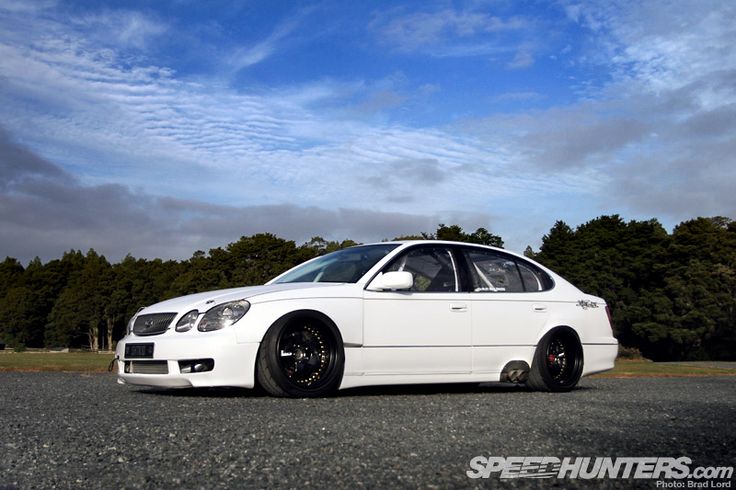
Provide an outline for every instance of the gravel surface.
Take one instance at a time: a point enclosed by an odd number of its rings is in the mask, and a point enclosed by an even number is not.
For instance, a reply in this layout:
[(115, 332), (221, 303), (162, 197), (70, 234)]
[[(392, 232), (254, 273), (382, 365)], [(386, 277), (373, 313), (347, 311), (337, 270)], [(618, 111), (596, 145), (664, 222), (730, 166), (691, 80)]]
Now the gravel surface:
[[(579, 389), (567, 394), (534, 393), (509, 385), (454, 385), (353, 389), (328, 399), (300, 400), (270, 398), (242, 390), (158, 391), (116, 385), (114, 376), (53, 373), (0, 373), (0, 488), (173, 488), (330, 487), (407, 488), (490, 487), (500, 484), (496, 474), (487, 480), (469, 480), (465, 473), (473, 456), (654, 456), (691, 457), (694, 466), (736, 466), (736, 378), (584, 379)], [(550, 487), (600, 486), (657, 488), (653, 480), (528, 480), (503, 481), (503, 486)]]

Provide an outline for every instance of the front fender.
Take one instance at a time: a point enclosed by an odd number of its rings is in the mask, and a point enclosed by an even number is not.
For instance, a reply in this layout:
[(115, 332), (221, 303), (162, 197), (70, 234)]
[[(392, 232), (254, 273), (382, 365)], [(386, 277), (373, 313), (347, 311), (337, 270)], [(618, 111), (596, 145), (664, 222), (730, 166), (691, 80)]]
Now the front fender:
[(359, 346), (363, 345), (362, 300), (358, 298), (311, 298), (304, 299), (275, 300), (252, 304), (247, 314), (235, 325), (236, 331), (236, 338), (238, 343), (261, 342), (270, 327), (285, 316), (299, 312), (312, 312), (316, 317), (321, 315), (335, 328), (346, 346)]

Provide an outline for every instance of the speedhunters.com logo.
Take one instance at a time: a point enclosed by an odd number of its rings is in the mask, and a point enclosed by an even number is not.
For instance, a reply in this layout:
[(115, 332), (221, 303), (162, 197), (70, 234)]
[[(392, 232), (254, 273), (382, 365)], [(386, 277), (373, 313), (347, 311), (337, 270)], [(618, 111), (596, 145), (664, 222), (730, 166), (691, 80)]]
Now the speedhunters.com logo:
[(470, 468), (465, 474), (470, 478), (475, 479), (496, 476), (502, 479), (528, 478), (537, 479), (553, 478), (562, 479), (646, 479), (657, 480), (656, 488), (731, 488), (731, 479), (733, 475), (733, 467), (693, 467), (692, 460), (687, 457), (566, 457), (561, 459), (556, 457), (494, 457), (476, 456), (469, 461)]

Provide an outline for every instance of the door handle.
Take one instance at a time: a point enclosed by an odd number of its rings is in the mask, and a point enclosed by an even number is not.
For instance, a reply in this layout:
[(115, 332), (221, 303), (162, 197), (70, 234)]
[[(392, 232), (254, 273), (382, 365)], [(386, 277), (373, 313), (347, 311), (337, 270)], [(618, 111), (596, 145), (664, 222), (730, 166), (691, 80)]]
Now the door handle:
[(454, 303), (450, 305), (450, 310), (453, 312), (462, 312), (467, 311), (467, 304)]
[(542, 304), (534, 304), (533, 307), (533, 311), (538, 312), (543, 312), (547, 310), (547, 306)]

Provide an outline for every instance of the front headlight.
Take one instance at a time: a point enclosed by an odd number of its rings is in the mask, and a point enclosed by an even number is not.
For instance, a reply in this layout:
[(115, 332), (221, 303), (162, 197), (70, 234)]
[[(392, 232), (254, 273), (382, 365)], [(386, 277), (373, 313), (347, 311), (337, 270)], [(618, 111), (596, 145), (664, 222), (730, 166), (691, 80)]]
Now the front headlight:
[(233, 324), (243, 317), (250, 307), (250, 303), (245, 300), (240, 300), (221, 304), (207, 311), (198, 326), (198, 330), (203, 332), (217, 330), (224, 328)]
[(176, 325), (175, 330), (178, 332), (185, 332), (190, 330), (194, 326), (199, 315), (198, 310), (192, 310), (182, 317)]
[(145, 307), (140, 307), (136, 312), (130, 319), (127, 325), (126, 330), (126, 331), (128, 335), (132, 334), (134, 326), (135, 321), (138, 315)]

